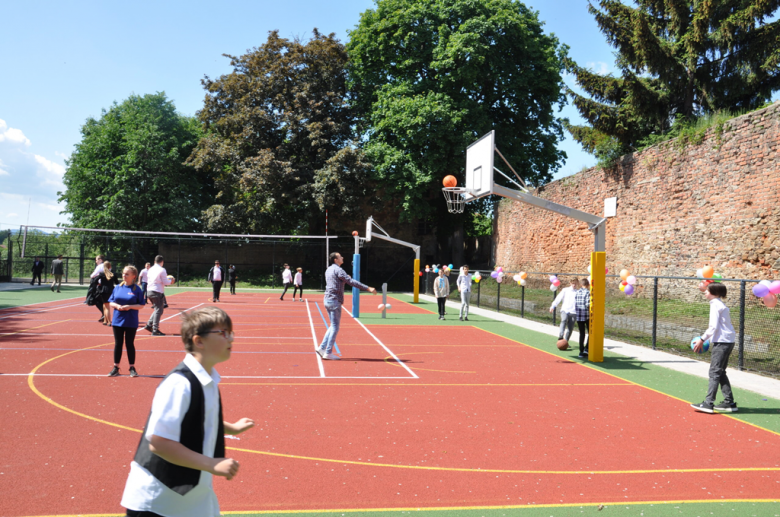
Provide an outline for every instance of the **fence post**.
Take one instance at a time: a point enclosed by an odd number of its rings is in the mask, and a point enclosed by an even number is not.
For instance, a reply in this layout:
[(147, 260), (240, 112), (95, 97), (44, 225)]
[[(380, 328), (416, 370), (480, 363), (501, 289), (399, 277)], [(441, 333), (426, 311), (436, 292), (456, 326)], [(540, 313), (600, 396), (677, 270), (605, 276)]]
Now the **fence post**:
[(738, 366), (739, 370), (744, 370), (744, 339), (745, 317), (746, 282), (744, 280), (740, 282), (740, 307), (739, 330), (738, 355)]
[(523, 286), (521, 286), (521, 318), (524, 318), (524, 291), (525, 287)]
[(79, 267), (79, 285), (83, 285), (84, 281), (84, 258), (85, 246), (83, 236), (80, 244)]
[(181, 244), (181, 240), (179, 237), (178, 241), (177, 252), (177, 268), (176, 279), (177, 283), (181, 282), (180, 271), (180, 264)]
[(272, 275), (271, 273), (272, 281), (272, 288), (275, 288), (276, 271), (275, 268), (275, 253), (276, 241), (273, 241), (272, 252)]
[(13, 281), (13, 241), (9, 232), (9, 237), (7, 240), (8, 244), (7, 263), (7, 270), (9, 279), (9, 283)]
[(45, 247), (44, 268), (44, 283), (48, 283), (48, 279), (49, 269), (48, 265), (49, 263), (49, 244), (45, 242)]
[[(552, 312), (553, 318), (553, 319), (552, 323), (554, 327), (556, 324), (556, 319), (557, 307), (555, 307)], [(553, 303), (557, 295), (557, 290), (555, 291), (553, 291)]]
[(478, 287), (477, 292), (477, 306), (479, 309), (480, 305), (480, 296), (481, 282), (476, 283)]
[(497, 283), (497, 300), (496, 311), (499, 312), (500, 312), (500, 291), (501, 283)]
[(652, 347), (654, 351), (656, 349), (657, 329), (657, 316), (658, 294), (658, 277), (654, 277), (653, 307), (652, 324)]

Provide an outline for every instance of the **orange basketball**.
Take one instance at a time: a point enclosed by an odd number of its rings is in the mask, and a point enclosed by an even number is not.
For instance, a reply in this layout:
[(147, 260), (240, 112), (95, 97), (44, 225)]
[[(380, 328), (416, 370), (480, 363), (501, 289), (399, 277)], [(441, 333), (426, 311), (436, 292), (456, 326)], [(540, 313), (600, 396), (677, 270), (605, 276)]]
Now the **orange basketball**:
[(452, 175), (448, 175), (444, 177), (443, 182), (444, 187), (450, 188), (458, 186), (457, 185), (457, 179)]
[(358, 232), (357, 231), (353, 231), (352, 234), (354, 236), (358, 236)]
[(564, 339), (561, 339), (557, 341), (557, 348), (562, 351), (568, 350), (569, 346), (569, 345), (568, 341)]

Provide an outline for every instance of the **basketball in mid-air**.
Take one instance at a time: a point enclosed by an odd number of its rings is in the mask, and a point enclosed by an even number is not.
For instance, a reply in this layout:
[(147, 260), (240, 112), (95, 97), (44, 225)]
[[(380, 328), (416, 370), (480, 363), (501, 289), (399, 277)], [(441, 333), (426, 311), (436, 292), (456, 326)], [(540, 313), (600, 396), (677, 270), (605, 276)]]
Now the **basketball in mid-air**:
[(353, 237), (356, 236), (358, 236), (358, 231), (353, 231), (352, 233)]
[(569, 342), (565, 339), (561, 339), (557, 341), (557, 348), (562, 351), (568, 350), (569, 346)]
[(444, 187), (450, 188), (458, 186), (457, 185), (457, 179), (452, 175), (448, 175), (444, 177), (443, 182)]

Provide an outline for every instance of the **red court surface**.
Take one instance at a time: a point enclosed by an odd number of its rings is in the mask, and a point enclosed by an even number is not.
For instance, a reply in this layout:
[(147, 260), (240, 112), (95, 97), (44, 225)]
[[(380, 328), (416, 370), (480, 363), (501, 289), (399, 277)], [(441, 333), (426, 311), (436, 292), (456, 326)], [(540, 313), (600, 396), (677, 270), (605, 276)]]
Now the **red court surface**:
[[(343, 361), (321, 361), (312, 350), (327, 329), (316, 303), (322, 308), (321, 295), (304, 303), (278, 300), (278, 296), (253, 294), (229, 297), (220, 305), (230, 313), (237, 333), (230, 361), (218, 366), (226, 420), (253, 417), (257, 426), (227, 443), (230, 455), (241, 462), (241, 471), (234, 481), (214, 480), (222, 511), (266, 511), (375, 508), (452, 507), (719, 499), (767, 499), (780, 497), (780, 436), (727, 417), (697, 414), (681, 401), (475, 327), (372, 325), (366, 328), (345, 313), (338, 339)], [(137, 366), (142, 378), (105, 377), (112, 365), (113, 342), (110, 329), (96, 322), (98, 312), (75, 301), (0, 311), (0, 394), (3, 406), (1, 433), (0, 515), (15, 516), (122, 512), (119, 502), (131, 461), (158, 382), (184, 356), (179, 336), (153, 337), (139, 329)], [(203, 292), (170, 295), (161, 330), (173, 334), (178, 330), (177, 313), (208, 302)], [(394, 311), (423, 310), (395, 299)]]

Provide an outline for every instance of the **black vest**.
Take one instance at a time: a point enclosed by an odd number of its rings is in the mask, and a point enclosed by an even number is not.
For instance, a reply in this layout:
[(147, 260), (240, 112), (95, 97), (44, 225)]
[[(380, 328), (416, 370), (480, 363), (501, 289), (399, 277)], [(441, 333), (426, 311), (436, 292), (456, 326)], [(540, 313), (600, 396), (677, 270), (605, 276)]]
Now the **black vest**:
[[(184, 495), (193, 489), (199, 482), (201, 471), (176, 465), (169, 462), (150, 451), (150, 443), (146, 437), (149, 419), (152, 415), (150, 411), (134, 460), (148, 471), (163, 484), (175, 492)], [(175, 374), (183, 375), (191, 384), (191, 402), (181, 424), (180, 443), (193, 451), (203, 454), (205, 403), (203, 388), (199, 380), (183, 361), (173, 369), (166, 377)], [(214, 458), (225, 458), (225, 450), (224, 427), (220, 394), (219, 403), (217, 438), (214, 453)]]

